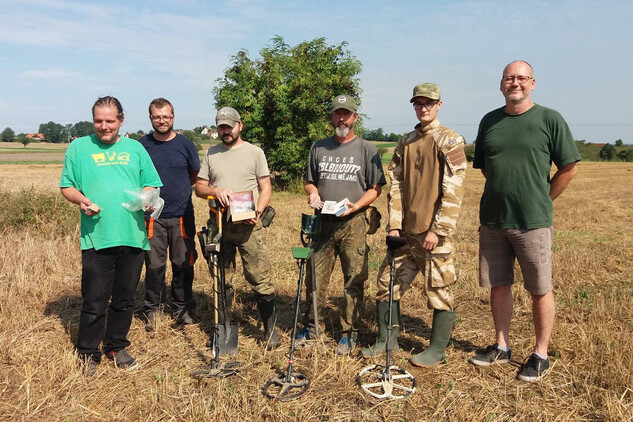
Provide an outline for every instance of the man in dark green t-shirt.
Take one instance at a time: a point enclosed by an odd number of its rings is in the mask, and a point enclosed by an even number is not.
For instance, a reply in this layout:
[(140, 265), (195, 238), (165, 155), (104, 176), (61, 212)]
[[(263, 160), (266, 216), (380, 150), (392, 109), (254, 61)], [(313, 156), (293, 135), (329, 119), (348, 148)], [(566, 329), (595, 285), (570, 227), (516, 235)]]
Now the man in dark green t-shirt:
[[(532, 68), (526, 61), (515, 61), (505, 67), (499, 88), (505, 98), (505, 106), (487, 113), (481, 121), (475, 145), (474, 168), (480, 168), (486, 180), (480, 204), (479, 265), (480, 286), (491, 288), (491, 305), (497, 342), (469, 359), (471, 363), (480, 366), (509, 362), (511, 357), (508, 341), (513, 301), (511, 288), (514, 280), (514, 263), (516, 258), (520, 265), (526, 290), (531, 294), (536, 341), (533, 352), (518, 374), (520, 380), (531, 382), (539, 380), (549, 368), (547, 348), (554, 322), (555, 306), (551, 276), (551, 249), (553, 234), (553, 200), (563, 192), (577, 172), (576, 164), (580, 157), (568, 126), (559, 113), (531, 102), (531, 92), (536, 87)], [(558, 170), (550, 179), (552, 161)]]

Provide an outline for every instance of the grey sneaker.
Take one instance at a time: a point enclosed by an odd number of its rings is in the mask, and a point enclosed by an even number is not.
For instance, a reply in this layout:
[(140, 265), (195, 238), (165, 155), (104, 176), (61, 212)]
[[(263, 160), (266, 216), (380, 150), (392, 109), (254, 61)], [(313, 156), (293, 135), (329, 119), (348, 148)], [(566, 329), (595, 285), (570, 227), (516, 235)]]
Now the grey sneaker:
[(349, 355), (355, 349), (356, 345), (356, 341), (355, 339), (344, 336), (339, 341), (336, 348), (336, 354), (341, 355)]
[(469, 362), (475, 365), (484, 367), (489, 366), (495, 363), (506, 363), (510, 362), (511, 358), (511, 350), (505, 351), (499, 350), (497, 342), (495, 344), (487, 347), (483, 352), (476, 354), (469, 359)]
[(92, 358), (84, 359), (80, 358), (79, 363), (79, 368), (85, 377), (92, 377), (96, 375), (96, 374), (97, 366), (96, 368), (97, 363)]
[(131, 370), (137, 367), (138, 363), (135, 358), (130, 355), (125, 349), (122, 349), (118, 351), (111, 351), (107, 353), (107, 357), (112, 360), (117, 368)]
[(528, 359), (526, 363), (522, 365), (517, 377), (520, 380), (528, 382), (535, 382), (541, 379), (548, 371), (550, 366), (549, 363), (549, 359), (543, 359), (536, 355), (537, 354), (532, 354)]

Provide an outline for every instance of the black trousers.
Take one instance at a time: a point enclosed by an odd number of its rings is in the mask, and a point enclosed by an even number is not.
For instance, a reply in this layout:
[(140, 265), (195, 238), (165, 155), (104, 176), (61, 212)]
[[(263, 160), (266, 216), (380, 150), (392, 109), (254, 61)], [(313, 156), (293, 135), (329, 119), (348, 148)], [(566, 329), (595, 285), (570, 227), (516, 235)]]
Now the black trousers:
[(103, 340), (103, 352), (117, 351), (130, 345), (127, 335), (129, 331), (133, 315), (134, 306), (133, 295), (137, 287), (145, 255), (143, 249), (123, 246), (98, 250), (92, 249), (82, 251), (82, 270), (81, 291), (83, 300), (79, 325), (79, 332), (75, 347), (81, 358), (91, 358), (97, 362), (101, 360), (102, 355), (99, 345)]
[(151, 219), (146, 222), (151, 249), (146, 252), (145, 260), (146, 270), (145, 281), (146, 289), (143, 310), (146, 314), (157, 310), (161, 302), (165, 301), (166, 270), (168, 254), (172, 270), (171, 293), (170, 297), (175, 315), (180, 316), (183, 311), (195, 309), (196, 304), (193, 294), (192, 286), (194, 277), (194, 264), (197, 257), (195, 246), (195, 224), (194, 215), (180, 217)]

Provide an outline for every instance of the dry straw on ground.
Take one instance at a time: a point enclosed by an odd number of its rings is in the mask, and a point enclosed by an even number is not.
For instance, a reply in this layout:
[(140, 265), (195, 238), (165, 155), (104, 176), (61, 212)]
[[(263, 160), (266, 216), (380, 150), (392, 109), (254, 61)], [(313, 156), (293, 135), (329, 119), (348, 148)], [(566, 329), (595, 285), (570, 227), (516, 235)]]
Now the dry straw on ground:
[[(162, 315), (153, 333), (145, 333), (143, 321), (135, 317), (129, 336), (132, 342), (130, 350), (141, 363), (135, 372), (118, 371), (108, 360), (99, 366), (96, 377), (86, 380), (77, 369), (72, 344), (76, 336), (80, 303), (80, 258), (77, 231), (61, 236), (57, 234), (55, 214), (27, 227), (2, 229), (0, 251), (0, 421), (67, 421), (96, 420), (119, 421), (264, 421), (495, 420), (633, 420), (633, 265), (633, 183), (633, 165), (625, 163), (581, 163), (578, 176), (555, 205), (554, 274), (558, 312), (549, 352), (553, 364), (550, 374), (537, 384), (526, 384), (515, 380), (517, 368), (509, 365), (480, 369), (466, 363), (473, 351), (492, 342), (493, 334), (487, 292), (477, 286), (477, 209), (484, 180), (478, 172), (469, 168), (463, 209), (458, 235), (460, 278), (455, 288), (458, 317), (446, 363), (431, 369), (412, 368), (406, 358), (428, 346), (430, 314), (418, 285), (403, 300), (405, 332), (401, 337), (402, 352), (395, 355), (396, 361), (417, 376), (418, 392), (407, 400), (377, 402), (361, 392), (354, 382), (358, 371), (368, 363), (359, 358), (334, 356), (331, 345), (296, 352), (296, 366), (313, 381), (308, 393), (293, 402), (279, 403), (266, 399), (260, 391), (265, 382), (286, 364), (298, 270), (290, 255), (290, 246), (299, 245), (300, 212), (308, 212), (304, 196), (276, 192), (272, 200), (279, 214), (266, 235), (273, 265), (273, 277), (278, 290), (283, 346), (274, 352), (264, 352), (258, 341), (261, 334), (251, 292), (242, 278), (238, 278), (236, 314), (241, 323), (239, 359), (246, 364), (240, 375), (222, 380), (195, 381), (189, 373), (210, 357), (205, 346), (211, 327), (209, 274), (202, 259), (196, 265), (195, 293), (199, 305), (194, 326), (175, 327), (168, 315)], [(44, 194), (58, 195), (59, 165), (20, 166), (0, 165), (0, 194), (34, 185)], [(533, 340), (529, 296), (516, 285), (511, 341), (517, 364), (529, 355)], [(375, 274), (385, 251), (381, 234), (371, 236), (370, 272), (363, 315), (366, 322), (362, 342), (370, 342), (375, 331), (374, 315)], [(342, 277), (336, 268), (331, 293), (332, 305), (340, 300)], [(195, 200), (199, 228), (207, 221), (204, 201)], [(137, 309), (142, 304), (142, 280), (136, 296)], [(336, 321), (334, 312), (325, 313), (328, 321)], [(385, 213), (384, 195), (377, 202)]]

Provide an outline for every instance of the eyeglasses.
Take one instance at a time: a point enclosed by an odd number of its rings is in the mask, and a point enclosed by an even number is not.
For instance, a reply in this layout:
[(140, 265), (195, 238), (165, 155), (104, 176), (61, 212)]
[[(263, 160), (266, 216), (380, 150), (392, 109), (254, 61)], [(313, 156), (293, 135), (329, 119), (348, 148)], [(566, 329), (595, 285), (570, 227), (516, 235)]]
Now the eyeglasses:
[(413, 104), (413, 108), (416, 110), (420, 110), (423, 108), (425, 108), (427, 110), (429, 110), (434, 106), (438, 104), (438, 101), (433, 101), (425, 103), (414, 102)]
[(161, 121), (166, 121), (166, 122), (170, 121), (173, 117), (173, 115), (169, 116), (150, 116), (150, 118), (151, 120), (156, 122)]
[(511, 83), (516, 79), (519, 84), (523, 84), (534, 78), (531, 76), (506, 76), (502, 78), (502, 79), (504, 83)]

